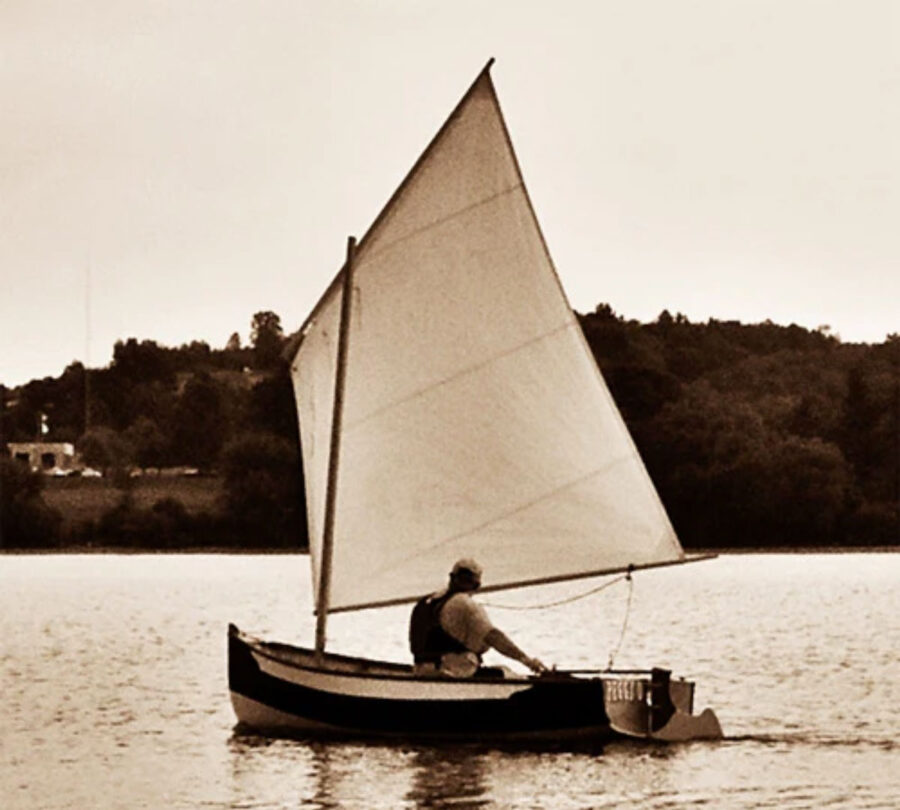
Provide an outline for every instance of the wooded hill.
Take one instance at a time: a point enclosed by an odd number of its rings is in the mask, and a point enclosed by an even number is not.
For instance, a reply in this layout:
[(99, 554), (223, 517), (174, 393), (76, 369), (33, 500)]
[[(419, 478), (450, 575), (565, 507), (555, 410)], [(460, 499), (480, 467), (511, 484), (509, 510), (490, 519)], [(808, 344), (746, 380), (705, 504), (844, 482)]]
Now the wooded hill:
[[(608, 305), (601, 305), (592, 313), (579, 317), (587, 339), (685, 547), (845, 546), (900, 545), (900, 336), (891, 334), (883, 344), (845, 344), (826, 329), (716, 321), (696, 323), (664, 311), (653, 323), (643, 324), (617, 316)], [(75, 530), (62, 531), (60, 519), (42, 505), (39, 480), (4, 462), (2, 546), (55, 546), (83, 543), (165, 547), (203, 546), (296, 547), (305, 544), (305, 525), (295, 408), (288, 373), (279, 353), (284, 340), (278, 315), (268, 312), (254, 315), (252, 346), (242, 348), (236, 334), (223, 350), (197, 342), (175, 349), (133, 339), (116, 344), (110, 367), (88, 371), (75, 362), (59, 377), (33, 381), (15, 390), (3, 390), (2, 441), (33, 440), (41, 412), (48, 415), (49, 440), (74, 441), (88, 464), (103, 468), (124, 493), (115, 508)], [(129, 468), (157, 468), (183, 464), (220, 478), (222, 494), (215, 509), (199, 513), (189, 511), (172, 496), (148, 508), (129, 496)]]

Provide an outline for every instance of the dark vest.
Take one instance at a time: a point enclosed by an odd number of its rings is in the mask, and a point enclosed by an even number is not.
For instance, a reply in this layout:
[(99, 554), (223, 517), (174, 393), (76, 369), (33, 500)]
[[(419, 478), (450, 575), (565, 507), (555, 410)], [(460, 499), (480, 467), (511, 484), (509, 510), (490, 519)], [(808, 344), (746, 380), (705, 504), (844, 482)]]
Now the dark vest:
[(467, 647), (447, 633), (440, 625), (440, 613), (446, 603), (456, 592), (449, 591), (441, 594), (431, 594), (420, 599), (413, 608), (410, 620), (409, 635), (410, 647), (415, 663), (432, 663), (439, 664), (443, 654), (454, 652), (465, 652)]

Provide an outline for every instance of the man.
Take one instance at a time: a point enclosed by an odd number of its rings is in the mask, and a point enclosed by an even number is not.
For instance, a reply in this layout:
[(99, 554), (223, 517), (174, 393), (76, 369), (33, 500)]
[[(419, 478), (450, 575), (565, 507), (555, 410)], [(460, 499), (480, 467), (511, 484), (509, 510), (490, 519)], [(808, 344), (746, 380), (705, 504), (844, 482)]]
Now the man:
[(481, 663), (481, 655), (491, 647), (504, 655), (520, 662), (537, 674), (547, 669), (540, 660), (528, 656), (500, 630), (493, 626), (484, 609), (469, 596), (480, 587), (482, 570), (477, 562), (467, 557), (456, 562), (452, 569), (448, 587), (444, 590), (422, 598), (413, 610), (410, 622), (410, 644), (417, 674), (438, 673), (455, 677), (469, 677), (475, 674)]

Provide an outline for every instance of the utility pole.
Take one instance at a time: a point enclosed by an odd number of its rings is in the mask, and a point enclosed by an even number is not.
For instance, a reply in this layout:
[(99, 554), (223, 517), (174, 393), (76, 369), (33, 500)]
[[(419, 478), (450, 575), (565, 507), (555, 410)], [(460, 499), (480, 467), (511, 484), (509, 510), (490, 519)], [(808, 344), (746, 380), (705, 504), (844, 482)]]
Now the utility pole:
[(90, 359), (91, 315), (91, 267), (89, 261), (86, 266), (85, 274), (85, 350), (83, 368), (84, 418), (84, 428), (83, 433), (87, 433), (90, 428), (91, 421), (90, 404), (90, 373), (89, 369)]

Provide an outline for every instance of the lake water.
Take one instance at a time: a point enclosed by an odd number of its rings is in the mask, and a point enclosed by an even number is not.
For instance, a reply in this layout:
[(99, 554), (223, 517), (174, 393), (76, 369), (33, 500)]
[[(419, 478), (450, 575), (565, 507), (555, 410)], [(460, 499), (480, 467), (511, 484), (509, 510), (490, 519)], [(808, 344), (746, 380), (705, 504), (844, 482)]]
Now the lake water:
[[(900, 554), (794, 555), (727, 555), (706, 563), (637, 573), (626, 633), (615, 662), (617, 667), (660, 665), (697, 681), (696, 708), (715, 707), (725, 732), (725, 741), (670, 745), (610, 744), (599, 753), (513, 752), (473, 747), (420, 747), (268, 740), (236, 734), (226, 683), (226, 626), (229, 621), (256, 635), (308, 645), (313, 635), (306, 556), (134, 555), (0, 556), (0, 804), (4, 809), (81, 810), (88, 808), (502, 808), (895, 808), (900, 806)], [(619, 640), (627, 603), (627, 585), (621, 583), (566, 606), (530, 612), (491, 607), (491, 617), (530, 653), (561, 666), (604, 666)], [(334, 616), (329, 627), (330, 647), (338, 651), (405, 660), (406, 608)], [(508, 605), (548, 602), (591, 589), (591, 581), (485, 596), (483, 601)]]

